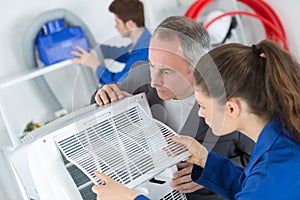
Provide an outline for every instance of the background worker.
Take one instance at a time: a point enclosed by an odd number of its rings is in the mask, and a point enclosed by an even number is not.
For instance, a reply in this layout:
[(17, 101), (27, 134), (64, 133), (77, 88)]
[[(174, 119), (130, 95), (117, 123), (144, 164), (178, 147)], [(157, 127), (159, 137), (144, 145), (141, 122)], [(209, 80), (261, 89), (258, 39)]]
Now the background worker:
[(145, 21), (143, 4), (138, 0), (114, 0), (109, 7), (110, 12), (114, 13), (115, 17), (115, 27), (122, 36), (128, 38), (132, 41), (129, 45), (120, 47), (105, 45), (100, 45), (104, 58), (110, 58), (122, 63), (125, 63), (125, 67), (119, 72), (114, 73), (105, 67), (100, 65), (100, 63), (93, 54), (86, 51), (81, 47), (77, 46), (77, 51), (70, 52), (78, 58), (71, 59), (73, 62), (86, 65), (86, 66), (91, 67), (96, 74), (97, 79), (100, 84), (105, 84), (122, 81), (126, 78), (128, 72), (133, 64), (138, 61), (144, 61), (148, 60), (148, 51), (149, 43), (151, 35), (147, 28), (145, 28)]

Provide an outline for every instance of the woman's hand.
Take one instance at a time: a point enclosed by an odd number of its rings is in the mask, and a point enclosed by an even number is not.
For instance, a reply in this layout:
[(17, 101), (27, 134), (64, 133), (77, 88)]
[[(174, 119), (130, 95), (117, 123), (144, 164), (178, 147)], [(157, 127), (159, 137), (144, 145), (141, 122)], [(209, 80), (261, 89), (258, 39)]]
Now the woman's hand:
[(185, 161), (195, 164), (199, 166), (204, 167), (207, 159), (208, 153), (207, 149), (196, 140), (193, 138), (189, 136), (179, 135), (181, 136), (173, 136), (172, 139), (173, 141), (181, 144), (185, 146), (192, 155), (190, 156), (188, 160)]
[(139, 195), (138, 194), (138, 193), (128, 188), (124, 185), (116, 181), (101, 173), (96, 171), (95, 174), (98, 178), (105, 182), (105, 184), (103, 185), (95, 185), (92, 187), (92, 191), (97, 194), (97, 200), (132, 200)]

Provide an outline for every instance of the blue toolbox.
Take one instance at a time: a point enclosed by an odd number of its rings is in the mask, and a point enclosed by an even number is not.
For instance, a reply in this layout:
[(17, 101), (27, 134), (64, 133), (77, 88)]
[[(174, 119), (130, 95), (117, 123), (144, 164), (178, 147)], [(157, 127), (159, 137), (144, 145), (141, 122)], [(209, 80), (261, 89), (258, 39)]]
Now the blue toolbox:
[(58, 62), (65, 60), (74, 58), (75, 56), (70, 53), (72, 50), (76, 50), (75, 46), (79, 45), (87, 51), (89, 52), (89, 46), (86, 38), (83, 31), (79, 26), (69, 27), (65, 27), (63, 19), (59, 19), (46, 23), (42, 30), (38, 34), (36, 41), (37, 48), (39, 55), (40, 60), (44, 63), (45, 66), (51, 65)]

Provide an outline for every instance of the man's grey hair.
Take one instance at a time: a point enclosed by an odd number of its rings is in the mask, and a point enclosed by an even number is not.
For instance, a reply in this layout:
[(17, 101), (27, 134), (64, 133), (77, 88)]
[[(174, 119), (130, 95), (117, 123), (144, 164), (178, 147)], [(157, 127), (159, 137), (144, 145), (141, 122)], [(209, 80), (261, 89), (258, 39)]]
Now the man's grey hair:
[(157, 27), (154, 31), (152, 37), (157, 37), (163, 40), (172, 40), (176, 37), (179, 38), (184, 57), (191, 65), (195, 66), (201, 57), (211, 48), (210, 39), (209, 35), (205, 28), (199, 23), (193, 20), (183, 16), (171, 16), (162, 21)]

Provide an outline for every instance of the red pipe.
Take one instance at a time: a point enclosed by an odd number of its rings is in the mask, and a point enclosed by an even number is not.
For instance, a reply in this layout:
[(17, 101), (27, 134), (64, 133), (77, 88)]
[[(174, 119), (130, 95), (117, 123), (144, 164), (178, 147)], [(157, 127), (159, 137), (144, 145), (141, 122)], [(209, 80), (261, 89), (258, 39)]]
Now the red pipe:
[[(238, 12), (245, 12), (249, 14), (243, 14), (246, 15), (251, 16), (259, 19), (262, 20), (266, 35), (273, 40), (278, 43), (279, 43), (280, 39), (282, 41), (286, 50), (288, 50), (289, 49), (286, 41), (286, 36), (285, 31), (283, 27), (283, 25), (278, 16), (274, 11), (267, 3), (262, 0), (236, 0), (246, 5), (252, 9), (257, 15), (244, 11), (235, 11)], [(195, 20), (197, 19), (202, 11), (209, 3), (213, 2), (213, 0), (198, 0), (192, 4), (185, 14), (185, 16)], [(280, 37), (269, 37), (273, 35), (274, 34)]]
[(272, 14), (276, 19), (278, 26), (279, 26), (284, 37), (285, 38), (286, 38), (286, 34), (284, 28), (284, 27), (279, 17), (275, 11), (265, 2), (261, 0), (261, 2), (260, 0), (261, 4), (268, 8)]
[(207, 5), (208, 4), (212, 2), (214, 0), (209, 0), (201, 1), (203, 0), (199, 0), (197, 1), (190, 6), (190, 7), (185, 14), (185, 16), (189, 17), (190, 18), (195, 20), (197, 19), (199, 15), (202, 11)]

